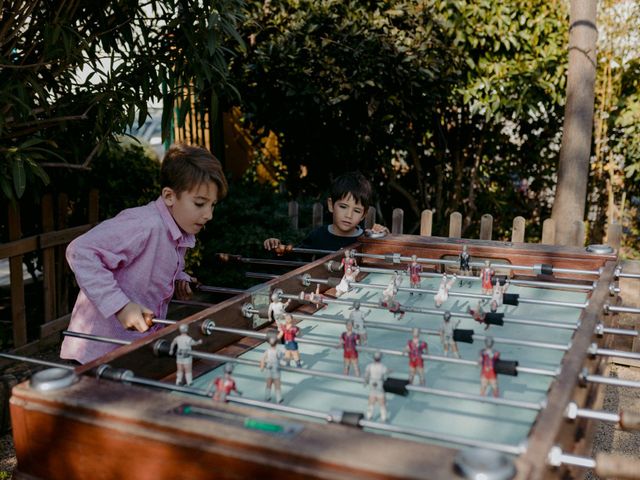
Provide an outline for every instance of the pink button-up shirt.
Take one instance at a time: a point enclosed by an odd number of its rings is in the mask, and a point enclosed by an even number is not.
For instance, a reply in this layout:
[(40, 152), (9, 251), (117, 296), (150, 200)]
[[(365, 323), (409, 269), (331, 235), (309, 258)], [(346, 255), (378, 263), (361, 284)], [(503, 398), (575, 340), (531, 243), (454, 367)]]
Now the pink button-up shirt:
[[(130, 301), (152, 310), (156, 318), (165, 318), (169, 301), (173, 296), (175, 280), (190, 280), (190, 276), (183, 272), (185, 249), (195, 246), (195, 236), (181, 231), (161, 198), (144, 206), (124, 210), (113, 218), (105, 221), (69, 244), (66, 253), (67, 260), (74, 273), (80, 289), (72, 314), (69, 330), (120, 339), (133, 341), (146, 334), (126, 330), (114, 315)], [(118, 345), (86, 340), (67, 336), (62, 343), (61, 358), (74, 359), (82, 363), (86, 363), (118, 347)]]

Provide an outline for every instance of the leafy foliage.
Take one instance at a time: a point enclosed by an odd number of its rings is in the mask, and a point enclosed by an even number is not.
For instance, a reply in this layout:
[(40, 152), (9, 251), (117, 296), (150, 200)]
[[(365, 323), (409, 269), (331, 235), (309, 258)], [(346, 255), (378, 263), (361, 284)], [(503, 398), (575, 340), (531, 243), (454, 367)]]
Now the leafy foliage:
[[(392, 206), (405, 208), (405, 224), (416, 223), (423, 208), (435, 209), (436, 232), (444, 230), (450, 211), (463, 211), (467, 228), (475, 215), (509, 209), (508, 218), (497, 218), (503, 233), (517, 214), (536, 219), (548, 211), (546, 202), (556, 161), (564, 88), (564, 65), (567, 15), (564, 2), (522, 1), (507, 2), (446, 0), (384, 1), (279, 0), (265, 3), (257, 0), (248, 2), (248, 14), (241, 31), (250, 41), (246, 54), (233, 61), (234, 82), (241, 91), (246, 118), (252, 126), (278, 132), (284, 164), (291, 173), (287, 186), (292, 195), (314, 195), (341, 171), (358, 168), (370, 175), (376, 186), (379, 211), (389, 219)], [(308, 172), (302, 179), (294, 172)]]
[(87, 169), (93, 158), (130, 126), (145, 120), (148, 100), (163, 99), (164, 108), (163, 137), (169, 137), (174, 106), (180, 106), (178, 121), (183, 123), (190, 101), (182, 101), (186, 95), (215, 99), (216, 93), (234, 89), (227, 84), (227, 66), (230, 44), (236, 44), (241, 52), (243, 45), (235, 29), (242, 0), (199, 1), (193, 0), (119, 0), (108, 2), (81, 0), (35, 0), (30, 2), (12, 1), (3, 3), (0, 16), (0, 187), (4, 196), (9, 199), (20, 198), (35, 180), (48, 183), (47, 170), (56, 167)]

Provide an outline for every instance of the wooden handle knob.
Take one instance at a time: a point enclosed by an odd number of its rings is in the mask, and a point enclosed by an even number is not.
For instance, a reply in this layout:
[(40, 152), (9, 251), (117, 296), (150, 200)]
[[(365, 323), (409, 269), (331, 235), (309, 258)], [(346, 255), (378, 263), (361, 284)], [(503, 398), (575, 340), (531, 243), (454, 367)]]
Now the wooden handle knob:
[(635, 411), (621, 410), (620, 413), (620, 425), (622, 429), (627, 430), (640, 430), (640, 412)]
[(293, 245), (290, 244), (288, 245), (281, 244), (276, 247), (275, 251), (278, 256), (282, 256), (286, 253), (290, 253), (293, 249)]
[(155, 324), (153, 322), (154, 314), (151, 312), (143, 312), (142, 314), (146, 324), (147, 324), (147, 326), (151, 327)]
[(640, 458), (600, 453), (596, 455), (596, 466), (595, 471), (598, 476), (605, 478), (638, 479), (640, 479)]

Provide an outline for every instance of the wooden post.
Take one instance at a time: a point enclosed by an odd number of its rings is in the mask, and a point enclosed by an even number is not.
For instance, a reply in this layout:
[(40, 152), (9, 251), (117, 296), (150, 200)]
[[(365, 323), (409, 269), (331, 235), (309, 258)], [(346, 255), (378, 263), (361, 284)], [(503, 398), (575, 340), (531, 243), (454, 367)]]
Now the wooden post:
[(88, 223), (93, 224), (98, 223), (99, 217), (99, 191), (96, 189), (92, 189), (89, 193), (89, 200), (88, 219)]
[(573, 245), (580, 247), (583, 247), (585, 243), (585, 226), (584, 222), (580, 220), (576, 220), (574, 223), (575, 227), (575, 239)]
[[(57, 315), (66, 315), (69, 311), (69, 303), (70, 281), (69, 267), (66, 261), (66, 245), (57, 246), (56, 264), (57, 263), (56, 269)], [(68, 196), (64, 193), (58, 194), (57, 230), (61, 230), (67, 227), (68, 223)]]
[(392, 211), (392, 234), (403, 234), (403, 220), (404, 214), (403, 209), (397, 208)]
[(370, 206), (366, 214), (365, 221), (365, 228), (367, 229), (371, 229), (376, 222), (377, 211), (375, 207), (371, 206)]
[(432, 234), (433, 211), (429, 209), (423, 210), (421, 215), (420, 232), (420, 236), (431, 236)]
[(479, 238), (482, 240), (492, 240), (492, 230), (493, 218), (491, 214), (483, 214), (481, 218), (480, 233)]
[(454, 212), (450, 215), (449, 238), (461, 238), (462, 218), (462, 214), (458, 212)]
[(299, 223), (299, 206), (297, 201), (290, 201), (288, 205), (288, 216), (289, 214), (291, 228), (298, 231)]
[[(27, 331), (25, 309), (25, 297), (23, 276), (22, 255), (18, 255), (10, 258), (10, 281), (12, 322), (13, 330), (13, 344), (14, 348), (22, 346), (27, 343)], [(18, 240), (22, 235), (21, 231), (20, 212), (18, 206), (9, 205), (8, 210), (9, 236), (10, 241)]]
[(323, 225), (323, 204), (318, 202), (313, 204), (312, 217), (312, 227), (314, 229)]
[(524, 218), (522, 216), (514, 217), (513, 223), (512, 234), (512, 243), (523, 243), (525, 236), (525, 227), (526, 223)]
[[(56, 276), (55, 247), (49, 247), (43, 249), (42, 255), (43, 259), (43, 293), (44, 309), (43, 314), (45, 323), (57, 318), (56, 299)], [(41, 208), (42, 214), (42, 229), (44, 233), (54, 231), (53, 201), (51, 194), (46, 194), (42, 199), (42, 204)]]
[(607, 244), (618, 251), (621, 245), (622, 227), (623, 226), (618, 223), (614, 221), (609, 224), (607, 232)]
[(555, 221), (553, 218), (549, 218), (544, 220), (543, 224), (542, 233), (541, 243), (544, 244), (551, 245), (555, 244)]

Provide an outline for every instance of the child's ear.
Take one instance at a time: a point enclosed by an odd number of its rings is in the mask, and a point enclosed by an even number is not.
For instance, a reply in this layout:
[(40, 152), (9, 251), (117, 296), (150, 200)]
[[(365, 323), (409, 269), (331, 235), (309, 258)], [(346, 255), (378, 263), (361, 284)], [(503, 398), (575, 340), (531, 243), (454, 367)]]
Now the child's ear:
[(333, 202), (331, 198), (329, 196), (327, 199), (327, 203), (328, 209), (330, 213), (333, 213)]
[(168, 187), (164, 187), (161, 192), (161, 195), (166, 206), (171, 208), (174, 204), (176, 199), (176, 195), (173, 189), (172, 189)]

